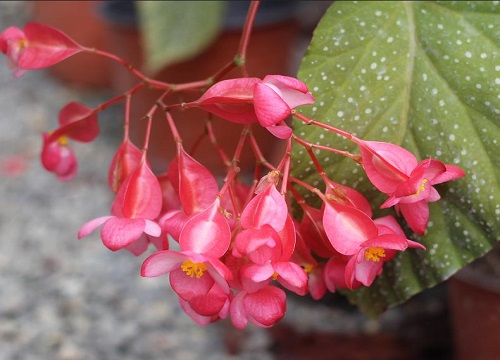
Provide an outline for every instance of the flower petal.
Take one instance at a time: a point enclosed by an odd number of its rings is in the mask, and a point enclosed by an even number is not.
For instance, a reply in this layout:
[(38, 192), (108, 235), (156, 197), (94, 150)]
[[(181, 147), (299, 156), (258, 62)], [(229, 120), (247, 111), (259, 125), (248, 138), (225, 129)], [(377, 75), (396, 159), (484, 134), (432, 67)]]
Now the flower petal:
[(128, 246), (133, 242), (139, 239), (143, 233), (145, 228), (145, 219), (138, 219), (118, 218), (114, 217), (105, 222), (101, 230), (101, 238), (105, 246), (111, 250), (116, 251)]
[(269, 86), (263, 83), (256, 83), (254, 89), (254, 109), (259, 122), (264, 127), (268, 127), (276, 124), (286, 119), (291, 113), (291, 109), (281, 97)]
[(323, 219), (323, 226), (329, 240), (335, 250), (344, 255), (353, 255), (358, 251), (361, 244), (368, 239), (376, 237), (378, 233), (377, 227), (371, 218), (367, 216), (364, 212), (353, 207), (339, 204), (333, 204), (327, 203), (325, 207)]
[(155, 277), (166, 274), (176, 269), (180, 268), (180, 266), (187, 258), (187, 256), (178, 251), (170, 250), (163, 250), (155, 253), (146, 258), (141, 267), (141, 276), (146, 277)]
[(96, 218), (87, 222), (81, 226), (78, 232), (78, 239), (80, 239), (87, 236), (91, 233), (98, 227), (100, 226), (108, 220), (112, 218), (114, 218), (114, 216), (104, 216), (102, 217)]
[(83, 50), (76, 42), (60, 31), (47, 25), (32, 22), (25, 25), (24, 32), (28, 43), (22, 52), (19, 58), (19, 67), (23, 69), (41, 69), (55, 64)]

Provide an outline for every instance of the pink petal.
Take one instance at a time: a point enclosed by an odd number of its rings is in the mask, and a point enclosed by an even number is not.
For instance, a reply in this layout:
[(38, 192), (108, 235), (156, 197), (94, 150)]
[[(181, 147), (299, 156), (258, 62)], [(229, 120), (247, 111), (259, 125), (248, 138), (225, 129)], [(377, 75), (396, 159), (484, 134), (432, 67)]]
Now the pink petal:
[(81, 226), (78, 232), (78, 239), (80, 239), (87, 236), (91, 233), (98, 227), (100, 226), (108, 220), (112, 218), (114, 218), (114, 216), (104, 216), (102, 217), (96, 218), (87, 222)]
[(279, 232), (283, 229), (287, 217), (288, 211), (285, 199), (277, 190), (274, 184), (271, 184), (266, 190), (259, 193), (247, 204), (241, 215), (241, 224), (243, 228), (261, 228), (265, 223), (269, 225)]
[(283, 140), (287, 139), (291, 137), (293, 133), (293, 131), (289, 126), (285, 125), (272, 125), (274, 126), (269, 126), (265, 128), (273, 135), (278, 138)]
[(200, 99), (192, 103), (186, 104), (187, 107), (198, 106), (226, 120), (237, 123), (243, 124), (254, 123), (258, 121), (253, 106), (253, 88), (255, 84), (262, 81), (257, 78), (239, 78), (220, 81), (207, 90)]
[(282, 253), (279, 259), (281, 261), (288, 261), (292, 256), (295, 249), (296, 243), (296, 233), (295, 224), (290, 214), (287, 214), (287, 219), (285, 222), (285, 227), (278, 234), (281, 240), (282, 248)]
[(323, 226), (327, 236), (335, 250), (344, 255), (354, 255), (359, 249), (360, 244), (366, 240), (377, 236), (378, 232), (376, 225), (366, 214), (359, 210), (349, 206), (338, 204), (333, 204), (327, 203), (325, 207), (323, 219)]
[(324, 231), (322, 221), (323, 215), (323, 211), (318, 209), (313, 208), (307, 205), (305, 205), (304, 215), (299, 228), (308, 247), (320, 257), (328, 258), (331, 257), (333, 252), (335, 251), (332, 246)]
[(218, 259), (210, 257), (206, 257), (205, 264), (207, 268), (207, 271), (214, 280), (218, 285), (223, 290), (227, 293), (231, 290), (229, 288), (228, 281), (232, 280), (232, 272), (223, 262)]
[(401, 227), (394, 217), (390, 215), (385, 216), (380, 218), (374, 219), (374, 223), (375, 223), (378, 229), (378, 234), (381, 235), (390, 234), (394, 234), (405, 237), (405, 234)]
[(179, 198), (173, 184), (170, 180), (168, 173), (165, 173), (157, 176), (162, 190), (163, 199), (162, 204), (162, 213), (172, 210), (178, 210), (181, 206)]
[[(262, 82), (262, 80), (255, 78), (236, 78), (234, 79), (222, 80), (212, 86), (195, 102), (199, 104), (207, 104), (216, 102), (221, 99), (227, 99), (228, 101), (235, 100), (252, 100), (253, 90), (255, 84)], [(219, 100), (215, 101), (214, 102), (214, 98)]]
[(254, 109), (259, 122), (262, 126), (267, 128), (284, 120), (291, 114), (291, 109), (279, 95), (271, 88), (263, 83), (257, 83), (254, 88)]
[(429, 210), (427, 201), (423, 200), (418, 202), (409, 204), (398, 204), (398, 207), (411, 229), (416, 233), (420, 235), (424, 235), (426, 231), (427, 224), (429, 219)]
[(182, 230), (180, 235), (179, 242), (182, 250), (187, 250), (215, 258), (219, 258), (224, 255), (229, 247), (231, 239), (231, 233), (227, 219), (219, 212), (220, 199), (217, 199), (210, 207), (189, 219)]
[(198, 314), (204, 316), (218, 316), (220, 312), (225, 306), (228, 299), (228, 294), (222, 291), (219, 286), (215, 283), (206, 295), (200, 296), (194, 298), (189, 301), (191, 308)]
[(408, 240), (403, 236), (392, 234), (384, 234), (368, 240), (362, 243), (361, 246), (365, 248), (375, 247), (385, 249), (390, 249), (394, 250), (403, 251), (408, 247)]
[(55, 131), (50, 135), (57, 138), (63, 135), (80, 142), (89, 142), (95, 139), (99, 134), (99, 129), (97, 113), (94, 109), (89, 108), (84, 105), (77, 102), (71, 102), (61, 109), (59, 113), (59, 120), (60, 128)]
[(247, 313), (244, 302), (245, 297), (248, 293), (245, 291), (239, 291), (236, 295), (231, 302), (230, 311), (231, 321), (234, 326), (238, 329), (244, 329), (248, 322)]
[(308, 290), (308, 278), (303, 268), (296, 264), (292, 262), (280, 262), (275, 265), (275, 270), (278, 275), (278, 282), (284, 287), (289, 290), (294, 292), (299, 295), (305, 295)]
[(433, 185), (438, 184), (452, 180), (463, 177), (466, 175), (464, 171), (458, 167), (451, 165), (445, 164), (446, 171), (438, 176), (431, 180), (431, 184)]
[(17, 42), (21, 40), (25, 40), (25, 36), (24, 32), (20, 29), (12, 26), (7, 28), (0, 34), (0, 51), (5, 54), (7, 54), (8, 50), (11, 45), (12, 42)]
[(415, 156), (410, 152), (404, 148), (391, 143), (372, 141), (365, 141), (366, 144), (374, 151), (383, 158), (391, 165), (406, 175), (410, 175), (413, 170), (418, 166), (418, 162)]
[(188, 222), (189, 218), (183, 210), (173, 210), (175, 211), (170, 211), (164, 214), (158, 221), (160, 227), (170, 235), (175, 241), (179, 241), (180, 234), (184, 226)]
[(218, 193), (218, 186), (214, 176), (209, 170), (181, 149), (178, 159), (179, 198), (186, 214), (190, 215), (201, 210), (205, 209), (213, 203)]
[(141, 276), (146, 277), (155, 277), (166, 274), (176, 269), (179, 269), (181, 265), (187, 258), (185, 255), (177, 251), (169, 250), (163, 250), (155, 253), (146, 258), (142, 265), (141, 270)]
[(113, 251), (119, 250), (129, 245), (140, 238), (144, 231), (145, 225), (145, 219), (138, 219), (118, 218), (114, 217), (105, 222), (101, 230), (101, 237), (104, 245)]
[(395, 145), (386, 143), (369, 141), (363, 141), (359, 139), (355, 140), (359, 147), (362, 158), (362, 165), (369, 179), (378, 190), (387, 194), (392, 194), (396, 189), (398, 185), (407, 180), (410, 173), (417, 165), (417, 161), (415, 157), (406, 150)]
[(267, 264), (260, 265), (254, 264), (250, 264), (242, 269), (242, 276), (246, 277), (256, 283), (259, 283), (270, 280), (275, 272), (275, 270), (271, 263), (265, 263)]
[(341, 256), (334, 256), (329, 259), (326, 264), (323, 272), (324, 276), (325, 283), (329, 291), (333, 293), (338, 289), (343, 289), (347, 288), (346, 281), (346, 276), (345, 272), (347, 263), (350, 258)]
[(119, 147), (113, 157), (108, 174), (108, 183), (113, 192), (117, 192), (125, 180), (138, 166), (142, 157), (142, 153), (129, 139), (125, 139)]
[(62, 144), (58, 141), (50, 141), (50, 135), (43, 133), (43, 147), (40, 155), (41, 163), (46, 170), (54, 173), (59, 181), (68, 181), (72, 179), (76, 176), (78, 169), (78, 163), (73, 151), (67, 144)]
[(323, 273), (322, 268), (316, 267), (313, 271), (309, 273), (308, 286), (311, 297), (315, 300), (319, 300), (323, 298), (328, 290), (326, 284)]
[(160, 226), (155, 222), (147, 219), (144, 219), (145, 222), (144, 233), (151, 236), (158, 237), (161, 235), (162, 230)]
[(146, 235), (144, 233), (140, 238), (132, 243), (126, 247), (124, 248), (131, 253), (136, 256), (139, 256), (147, 250), (149, 242)]
[(268, 286), (256, 292), (247, 294), (244, 299), (244, 305), (249, 321), (257, 326), (266, 327), (270, 327), (283, 318), (286, 311), (286, 295), (284, 291), (274, 286)]
[[(364, 252), (362, 251), (356, 256), (351, 259), (346, 267), (346, 283), (350, 289), (353, 289), (357, 282), (359, 282), (366, 286), (370, 286), (373, 282), (375, 278), (379, 275), (382, 269), (384, 262), (382, 261), (375, 262), (373, 261), (366, 261), (364, 258)], [(351, 271), (354, 273), (351, 276)], [(349, 275), (349, 282), (348, 280)]]
[(299, 80), (292, 77), (277, 75), (267, 75), (263, 80), (264, 83), (270, 84), (274, 86), (278, 89), (281, 96), (290, 108), (294, 108), (298, 106), (309, 104), (313, 104), (315, 100), (313, 96), (308, 92), (308, 88), (304, 83)]
[(199, 278), (190, 276), (185, 273), (180, 267), (177, 269), (173, 269), (170, 274), (170, 283), (174, 291), (183, 299), (187, 301), (191, 301), (194, 298), (201, 296), (206, 295), (213, 286), (215, 282), (206, 272)]
[(326, 189), (325, 194), (331, 200), (346, 205), (352, 206), (362, 211), (371, 218), (372, 215), (372, 210), (370, 204), (364, 195), (357, 191), (347, 186), (342, 185), (332, 181), (328, 180), (328, 185)]
[(277, 260), (281, 257), (281, 240), (277, 232), (273, 228), (268, 225), (266, 225), (259, 229), (247, 229), (240, 232), (236, 236), (232, 250), (233, 257), (243, 257), (248, 256), (251, 261), (258, 264), (263, 264), (272, 259)]
[(55, 64), (83, 50), (78, 44), (66, 35), (58, 30), (48, 26), (32, 22), (25, 25), (24, 32), (28, 42), (19, 58), (19, 67), (23, 69), (41, 69)]
[(129, 218), (133, 218), (154, 219), (158, 217), (162, 206), (162, 192), (157, 178), (152, 172), (144, 157), (138, 166), (127, 178), (121, 186), (116, 196), (112, 209), (112, 214)]
[(209, 324), (218, 320), (219, 319), (219, 315), (209, 316), (203, 316), (194, 311), (191, 307), (188, 301), (184, 300), (183, 299), (179, 297), (179, 303), (184, 312), (199, 325), (201, 326), (205, 326)]
[(289, 88), (303, 93), (307, 93), (308, 89), (305, 83), (293, 77), (286, 76), (282, 75), (266, 75), (263, 80), (263, 82), (271, 84), (281, 89), (284, 88)]

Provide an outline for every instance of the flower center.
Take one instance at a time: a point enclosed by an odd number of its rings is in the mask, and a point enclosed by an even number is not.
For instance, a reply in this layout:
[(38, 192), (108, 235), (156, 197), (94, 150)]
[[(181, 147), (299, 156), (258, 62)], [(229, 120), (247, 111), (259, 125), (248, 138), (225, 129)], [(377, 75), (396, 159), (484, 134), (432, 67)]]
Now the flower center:
[(412, 197), (414, 197), (419, 196), (420, 193), (424, 191), (425, 191), (425, 185), (428, 181), (427, 179), (423, 179), (422, 182), (417, 190), (415, 194), (409, 195)]
[(300, 266), (302, 266), (302, 267), (306, 273), (307, 274), (311, 273), (313, 270), (315, 266), (311, 264), (307, 263)]
[(383, 248), (375, 247), (370, 247), (364, 251), (364, 256), (367, 261), (372, 261), (376, 262), (380, 261), (380, 258), (382, 258), (386, 256), (385, 251)]
[(61, 146), (65, 146), (68, 145), (68, 138), (65, 136), (60, 136), (57, 140), (57, 141)]
[(190, 260), (186, 260), (182, 263), (181, 267), (182, 271), (192, 278), (197, 277), (195, 278), (200, 278), (204, 273), (206, 269), (206, 265), (203, 263), (194, 263), (194, 262)]

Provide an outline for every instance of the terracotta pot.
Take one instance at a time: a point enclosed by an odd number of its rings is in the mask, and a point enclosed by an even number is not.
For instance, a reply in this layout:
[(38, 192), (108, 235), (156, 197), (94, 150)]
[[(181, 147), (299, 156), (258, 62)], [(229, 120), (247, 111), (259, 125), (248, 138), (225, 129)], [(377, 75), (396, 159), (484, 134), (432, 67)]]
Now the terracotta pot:
[[(109, 48), (104, 37), (105, 25), (97, 13), (97, 6), (102, 1), (30, 1), (26, 3), (30, 8), (33, 21), (52, 26), (62, 31), (79, 43), (85, 46), (98, 48), (104, 50)], [(77, 87), (88, 88), (108, 87), (111, 83), (111, 78), (109, 70), (110, 61), (92, 54), (80, 53), (56, 65), (49, 68), (50, 72), (61, 80)]]
[(449, 296), (454, 342), (455, 358), (459, 360), (477, 359), (486, 360), (498, 359), (500, 347), (500, 276), (495, 275), (491, 272), (482, 271), (473, 266), (465, 268), (449, 280)]
[[(251, 76), (262, 77), (268, 74), (289, 74), (291, 56), (297, 33), (297, 24), (293, 21), (282, 21), (276, 24), (260, 26), (254, 30), (248, 51), (247, 65)], [(227, 30), (222, 32), (209, 48), (193, 58), (167, 67), (152, 77), (160, 80), (173, 83), (180, 83), (207, 79), (234, 57), (240, 38), (241, 30)], [(139, 69), (142, 67), (142, 49), (138, 31), (132, 26), (116, 25), (108, 24), (108, 43), (113, 45), (112, 51)], [(153, 128), (153, 136), (151, 140), (148, 155), (154, 170), (159, 171), (165, 170), (175, 152), (175, 146), (163, 114), (157, 114), (154, 119)], [(190, 109), (186, 111), (176, 111), (172, 113), (182, 137), (187, 152), (205, 131), (204, 124), (208, 114), (198, 109)], [(145, 132), (144, 122), (142, 118), (155, 103), (161, 92), (148, 90), (137, 92), (133, 99), (131, 113), (131, 138), (138, 146), (142, 145)], [(243, 126), (214, 117), (213, 125), (219, 143), (231, 158), (239, 138)], [(196, 159), (205, 165), (218, 176), (223, 176), (225, 168), (207, 137), (200, 143), (195, 154)], [(278, 141), (262, 127), (256, 126), (254, 132), (265, 157), (272, 162), (282, 154), (284, 142)], [(122, 67), (115, 66), (112, 72), (114, 87), (118, 92), (123, 92), (131, 88), (138, 81)], [(243, 170), (250, 173), (255, 165), (255, 159), (248, 146), (240, 163)], [(183, 94), (179, 101), (187, 102), (198, 98), (200, 93)], [(232, 71), (226, 78), (237, 77), (240, 73)]]

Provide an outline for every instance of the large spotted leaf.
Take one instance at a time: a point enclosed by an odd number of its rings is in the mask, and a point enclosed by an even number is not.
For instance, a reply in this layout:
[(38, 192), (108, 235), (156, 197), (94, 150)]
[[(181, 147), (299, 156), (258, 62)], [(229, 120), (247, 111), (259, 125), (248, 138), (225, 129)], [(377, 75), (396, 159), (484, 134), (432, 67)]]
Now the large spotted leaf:
[[(348, 297), (367, 313), (376, 314), (393, 305), (403, 302), (413, 295), (446, 279), (465, 265), (486, 253), (499, 238), (500, 193), (499, 188), (500, 142), (500, 6), (495, 2), (373, 2), (335, 2), (320, 21), (299, 72), (299, 77), (307, 83), (317, 100), (315, 104), (301, 110), (310, 117), (354, 133), (364, 139), (393, 142), (410, 150), (420, 159), (431, 157), (459, 166), (467, 173), (467, 177), (438, 187), (443, 200), (431, 204), (431, 218), (427, 234), (422, 237), (412, 236), (426, 245), (427, 251), (409, 250), (384, 266), (384, 272), (371, 287), (348, 293)], [(385, 195), (376, 194), (359, 167), (352, 160), (318, 150), (317, 155), (330, 177), (339, 182), (356, 187), (370, 198), (375, 209), (385, 199)], [(296, 122), (294, 126), (296, 134), (312, 142), (355, 152), (357, 148), (347, 141), (322, 129)], [(293, 150), (293, 175), (321, 188), (321, 182), (306, 152), (297, 144)], [(309, 203), (318, 203), (313, 195), (309, 195)]]

